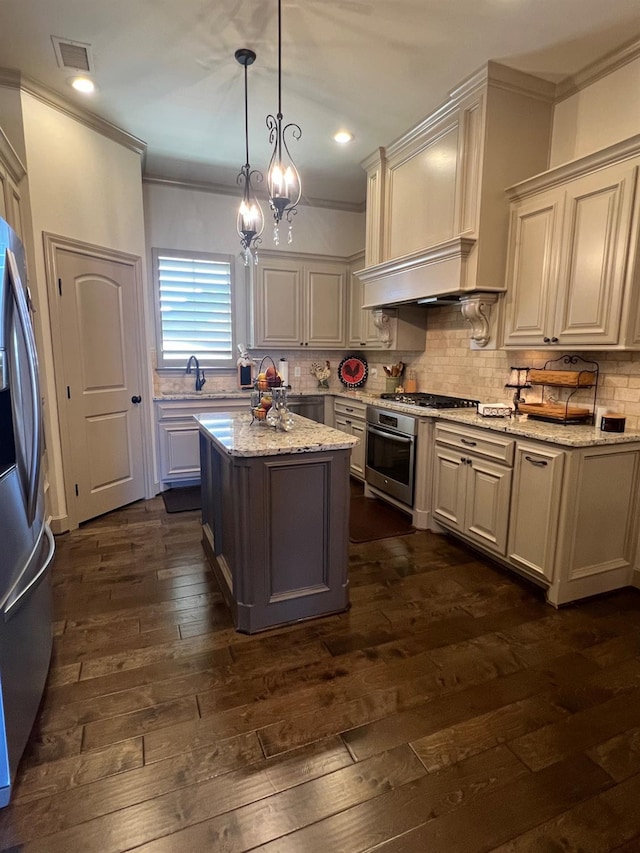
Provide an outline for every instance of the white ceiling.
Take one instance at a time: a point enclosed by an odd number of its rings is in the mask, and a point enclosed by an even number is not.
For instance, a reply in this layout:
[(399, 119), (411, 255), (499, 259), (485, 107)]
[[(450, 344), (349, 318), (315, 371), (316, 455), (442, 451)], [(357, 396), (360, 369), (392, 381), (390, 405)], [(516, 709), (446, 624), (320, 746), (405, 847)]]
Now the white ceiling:
[[(387, 145), (443, 101), (448, 91), (490, 58), (555, 81), (571, 75), (622, 44), (640, 36), (640, 2), (634, 0), (296, 0), (283, 0), (283, 112), (285, 120), (299, 123), (304, 134), (292, 152), (301, 173), (305, 197), (360, 203), (364, 198), (364, 176), (359, 163), (377, 147)], [(146, 173), (168, 177), (232, 185), (244, 159), (243, 71), (233, 58), (236, 48), (251, 47), (258, 55), (249, 72), (251, 165), (264, 169), (270, 156), (265, 123), (266, 113), (277, 112), (277, 0), (0, 0), (0, 67), (19, 70), (147, 143)], [(58, 67), (50, 36), (91, 44), (98, 92), (89, 101), (68, 86), (69, 70)], [(341, 147), (332, 141), (332, 134), (344, 125), (356, 136), (351, 146)]]

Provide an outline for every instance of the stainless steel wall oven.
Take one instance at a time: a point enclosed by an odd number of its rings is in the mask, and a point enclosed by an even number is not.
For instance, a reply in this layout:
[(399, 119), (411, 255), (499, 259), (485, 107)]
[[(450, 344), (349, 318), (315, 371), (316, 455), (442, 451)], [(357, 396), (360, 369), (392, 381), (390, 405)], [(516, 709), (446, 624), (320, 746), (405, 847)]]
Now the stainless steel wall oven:
[[(367, 406), (366, 464), (365, 475), (366, 482), (381, 492), (412, 508), (414, 491), (416, 448), (418, 420), (411, 414), (374, 406)], [(477, 400), (422, 392), (409, 394), (401, 393), (382, 394), (380, 398), (418, 407), (424, 415), (429, 414), (428, 410), (477, 408)]]
[(365, 479), (368, 483), (411, 508), (413, 501), (415, 466), (415, 448), (417, 428), (416, 417), (370, 406), (367, 409), (366, 463)]

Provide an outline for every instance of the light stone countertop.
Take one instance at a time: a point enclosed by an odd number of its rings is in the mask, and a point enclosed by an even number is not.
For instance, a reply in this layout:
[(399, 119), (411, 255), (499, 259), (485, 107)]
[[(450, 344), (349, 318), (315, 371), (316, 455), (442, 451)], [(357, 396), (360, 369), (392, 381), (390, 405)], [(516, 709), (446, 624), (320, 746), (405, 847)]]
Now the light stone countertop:
[[(237, 390), (205, 392), (184, 392), (169, 394), (160, 394), (153, 397), (153, 402), (174, 401), (215, 400), (246, 400), (249, 405), (251, 389)], [(303, 396), (334, 396), (333, 392), (325, 390), (319, 390), (310, 392), (289, 391), (288, 396), (293, 398)]]
[(239, 412), (221, 412), (194, 416), (201, 432), (213, 440), (216, 446), (231, 456), (252, 457), (327, 451), (350, 449), (358, 443), (358, 439), (333, 428), (293, 414), (294, 428), (288, 432), (277, 430), (263, 422), (256, 421), (252, 423), (251, 413)]
[(511, 418), (483, 417), (471, 410), (441, 410), (436, 414), (439, 419), (540, 441), (544, 441), (566, 446), (581, 447), (640, 442), (640, 433), (615, 433), (603, 432), (593, 425), (566, 425), (529, 418), (523, 414)]
[[(359, 401), (363, 403), (424, 418), (440, 419), (539, 441), (544, 441), (564, 446), (579, 447), (610, 445), (640, 441), (640, 433), (606, 433), (589, 424), (566, 425), (529, 418), (523, 415), (509, 418), (485, 417), (479, 416), (474, 409), (459, 409), (439, 410), (401, 403), (391, 400), (383, 400), (377, 395), (358, 390), (337, 392), (320, 390), (312, 393), (326, 394), (330, 396)], [(197, 394), (164, 395), (155, 400), (229, 399), (248, 398), (250, 391), (223, 391), (207, 395)], [(291, 393), (292, 397), (302, 395)]]

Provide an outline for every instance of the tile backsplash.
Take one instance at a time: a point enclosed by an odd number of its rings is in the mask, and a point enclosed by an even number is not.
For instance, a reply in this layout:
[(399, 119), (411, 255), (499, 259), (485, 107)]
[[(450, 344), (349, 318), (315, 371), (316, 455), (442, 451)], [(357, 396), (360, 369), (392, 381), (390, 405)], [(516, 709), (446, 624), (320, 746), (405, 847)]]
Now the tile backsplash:
[[(461, 314), (458, 306), (428, 308), (426, 346), (423, 354), (383, 350), (362, 352), (369, 366), (369, 377), (363, 390), (376, 394), (385, 391), (386, 375), (382, 366), (404, 361), (407, 369), (415, 371), (418, 390), (478, 399), (484, 402), (511, 403), (514, 391), (505, 387), (512, 366), (542, 367), (547, 360), (564, 355), (558, 352), (534, 351), (470, 350), (470, 327)], [(626, 352), (571, 352), (589, 361), (599, 362), (600, 373), (596, 404), (627, 416), (627, 431), (640, 431), (640, 353)], [(289, 382), (294, 392), (312, 393), (318, 390), (318, 382), (311, 372), (311, 363), (319, 361), (330, 361), (329, 390), (336, 392), (345, 390), (337, 376), (338, 365), (347, 352), (325, 351), (276, 351), (269, 353), (276, 363), (282, 357), (288, 358)], [(154, 394), (175, 394), (194, 391), (194, 375), (159, 372), (154, 370)], [(237, 391), (237, 372), (233, 370), (206, 370), (206, 391)], [(592, 392), (582, 392), (573, 399), (591, 407)], [(532, 401), (540, 400), (540, 388), (524, 391), (524, 397)], [(300, 377), (295, 376), (295, 367), (300, 368)]]

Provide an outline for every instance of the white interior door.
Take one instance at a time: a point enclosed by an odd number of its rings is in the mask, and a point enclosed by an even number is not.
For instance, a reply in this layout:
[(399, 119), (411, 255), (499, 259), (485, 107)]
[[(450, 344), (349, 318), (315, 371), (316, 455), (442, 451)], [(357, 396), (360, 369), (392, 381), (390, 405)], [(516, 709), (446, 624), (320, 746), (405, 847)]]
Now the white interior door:
[(140, 405), (142, 372), (136, 342), (138, 323), (136, 292), (136, 272), (133, 264), (99, 257), (57, 247), (55, 258), (58, 289), (61, 344), (68, 442), (64, 462), (67, 499), (76, 504), (69, 514), (77, 524), (145, 496), (142, 411)]

